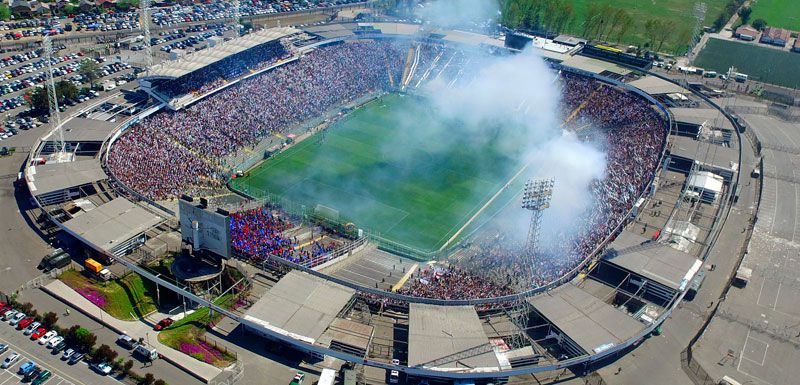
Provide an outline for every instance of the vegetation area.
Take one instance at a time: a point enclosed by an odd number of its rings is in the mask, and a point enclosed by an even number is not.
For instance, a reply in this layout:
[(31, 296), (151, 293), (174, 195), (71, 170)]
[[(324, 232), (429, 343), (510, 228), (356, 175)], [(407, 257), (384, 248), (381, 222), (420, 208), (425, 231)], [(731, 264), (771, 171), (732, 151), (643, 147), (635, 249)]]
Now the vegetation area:
[(717, 39), (709, 39), (706, 45), (694, 62), (694, 64), (705, 69), (725, 73), (731, 65), (736, 67), (738, 71), (749, 75), (750, 79), (795, 88), (800, 87), (800, 72), (796, 70), (799, 57), (794, 53), (732, 41)]
[(761, 19), (765, 21), (768, 25), (778, 27), (785, 28), (796, 31), (800, 31), (800, 1), (794, 0), (759, 0), (752, 5), (753, 10), (752, 17), (754, 20)]
[[(178, 321), (158, 334), (159, 341), (196, 359), (220, 367), (227, 367), (235, 361), (236, 357), (229, 352), (206, 342), (201, 338), (205, 333), (207, 328), (211, 328), (223, 316), (218, 313), (212, 314), (209, 308), (204, 307), (196, 310)], [(231, 308), (237, 306), (237, 298), (232, 294), (227, 294), (214, 301), (218, 305), (225, 308)]]
[(155, 285), (135, 273), (131, 273), (122, 278), (104, 282), (95, 280), (87, 276), (81, 271), (71, 270), (62, 274), (60, 279), (69, 286), (96, 305), (114, 317), (123, 320), (138, 319), (156, 310), (155, 297), (156, 299)]
[[(502, 0), (503, 24), (511, 28), (518, 28), (555, 33), (569, 33), (588, 38), (630, 44), (647, 49), (668, 51), (682, 53), (691, 41), (696, 28), (694, 3), (683, 0), (644, 1), (634, 0), (601, 1), (591, 0), (573, 0), (569, 1), (549, 0)], [(699, 27), (712, 25), (721, 27), (738, 8), (742, 0), (709, 0), (704, 2), (706, 6), (705, 15)]]

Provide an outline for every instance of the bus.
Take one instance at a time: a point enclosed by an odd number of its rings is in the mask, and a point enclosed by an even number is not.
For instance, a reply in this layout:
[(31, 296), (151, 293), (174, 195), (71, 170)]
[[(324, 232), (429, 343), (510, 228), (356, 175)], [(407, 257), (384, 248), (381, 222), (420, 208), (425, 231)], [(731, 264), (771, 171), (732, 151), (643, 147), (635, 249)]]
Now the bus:
[(334, 385), (336, 380), (336, 371), (332, 369), (326, 368), (324, 369), (323, 369), (320, 375), (319, 381), (316, 383), (319, 385)]

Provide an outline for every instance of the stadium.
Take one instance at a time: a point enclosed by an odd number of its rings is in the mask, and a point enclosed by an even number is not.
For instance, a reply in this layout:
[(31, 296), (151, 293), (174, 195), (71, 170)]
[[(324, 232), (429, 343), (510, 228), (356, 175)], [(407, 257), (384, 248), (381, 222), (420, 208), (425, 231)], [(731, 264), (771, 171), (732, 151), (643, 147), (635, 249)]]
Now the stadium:
[[(401, 372), (409, 378), (497, 380), (524, 373), (556, 372), (566, 367), (579, 373), (629, 350), (657, 329), (683, 297), (700, 267), (684, 222), (672, 216), (659, 228), (632, 231), (643, 208), (672, 204), (657, 187), (667, 179), (668, 187), (708, 194), (697, 178), (712, 171), (724, 176), (729, 164), (697, 164), (697, 154), (670, 148), (678, 124), (664, 91), (672, 86), (665, 80), (632, 74), (636, 65), (618, 54), (556, 43), (548, 39), (525, 37), (534, 48), (524, 48), (486, 36), (459, 31), (425, 31), (415, 24), (374, 23), (301, 29), (275, 28), (259, 31), (151, 69), (139, 82), (158, 103), (110, 131), (100, 150), (103, 184), (119, 196), (83, 214), (88, 215), (122, 198), (136, 204), (115, 211), (119, 221), (137, 228), (120, 235), (102, 235), (100, 229), (77, 228), (67, 217), (58, 222), (92, 249), (202, 306), (207, 306), (240, 322), (244, 329), (318, 358), (334, 357), (346, 362)], [(246, 265), (271, 278), (263, 295), (242, 314), (218, 306), (209, 298), (146, 271), (131, 256), (133, 250), (155, 239), (154, 228), (180, 230), (180, 238), (196, 253), (212, 253), (220, 264)], [(379, 342), (380, 322), (387, 315), (406, 336)], [(530, 205), (530, 187), (545, 185), (547, 203)], [(37, 197), (43, 206), (63, 205), (59, 193)], [(720, 187), (706, 203), (719, 210), (724, 192)], [(613, 55), (619, 64), (608, 64), (595, 57)], [(706, 125), (684, 121), (684, 127)]]

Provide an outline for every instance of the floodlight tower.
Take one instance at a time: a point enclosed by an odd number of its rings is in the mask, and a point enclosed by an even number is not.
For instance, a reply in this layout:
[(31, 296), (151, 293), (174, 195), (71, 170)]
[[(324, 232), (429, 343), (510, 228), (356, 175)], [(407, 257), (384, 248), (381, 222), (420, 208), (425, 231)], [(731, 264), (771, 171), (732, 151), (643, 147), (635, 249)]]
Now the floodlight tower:
[(151, 44), (151, 36), (149, 10), (151, 4), (150, 0), (140, 0), (140, 26), (145, 40), (144, 49), (146, 57), (145, 62), (146, 67), (145, 70), (146, 75), (150, 75), (151, 68), (153, 65), (153, 54)]
[[(543, 211), (549, 207), (554, 185), (554, 179), (544, 179), (530, 180), (525, 183), (522, 200), (522, 208), (532, 212), (524, 253), (520, 258), (522, 265), (522, 276), (516, 288), (521, 292), (532, 288), (534, 275), (532, 260), (538, 252), (538, 244), (539, 232)], [(520, 298), (512, 305), (509, 316), (519, 331), (510, 333), (511, 345), (515, 348), (521, 348), (528, 345), (527, 331), (531, 308), (526, 298)]]
[(554, 180), (550, 178), (548, 179), (530, 180), (526, 182), (523, 192), (522, 208), (532, 211), (532, 214), (526, 244), (526, 251), (528, 259), (532, 257), (538, 252), (538, 241), (540, 224), (543, 211), (549, 207), (552, 195), (554, 184)]
[(45, 34), (43, 38), (43, 47), (47, 69), (46, 73), (47, 79), (47, 90), (48, 102), (51, 124), (55, 129), (55, 134), (57, 135), (56, 148), (54, 154), (59, 159), (64, 159), (66, 150), (59, 107), (57, 99), (55, 83), (53, 76), (52, 58), (54, 53), (50, 34)]

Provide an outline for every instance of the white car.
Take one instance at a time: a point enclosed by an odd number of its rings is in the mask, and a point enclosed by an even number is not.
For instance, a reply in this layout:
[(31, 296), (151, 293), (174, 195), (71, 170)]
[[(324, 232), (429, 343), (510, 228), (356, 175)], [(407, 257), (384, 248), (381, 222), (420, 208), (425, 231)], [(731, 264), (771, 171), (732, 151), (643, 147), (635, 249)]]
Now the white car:
[(35, 331), (41, 326), (41, 323), (37, 322), (34, 322), (29, 325), (29, 326), (25, 328), (24, 333), (25, 336), (30, 335)]
[(4, 321), (8, 321), (18, 313), (19, 312), (15, 310), (11, 310), (5, 314), (3, 318)]
[(55, 336), (48, 342), (47, 347), (48, 349), (52, 349), (53, 348), (60, 343), (64, 341), (64, 337), (60, 336)]
[(44, 345), (50, 341), (52, 339), (57, 336), (57, 332), (50, 330), (52, 331), (49, 331), (43, 336), (39, 338), (38, 342), (40, 345)]
[(16, 326), (20, 321), (26, 317), (26, 314), (21, 312), (17, 312), (9, 321), (9, 324), (13, 326)]
[(17, 361), (19, 360), (20, 356), (17, 352), (13, 352), (8, 356), (7, 356), (0, 367), (3, 369), (7, 369)]

